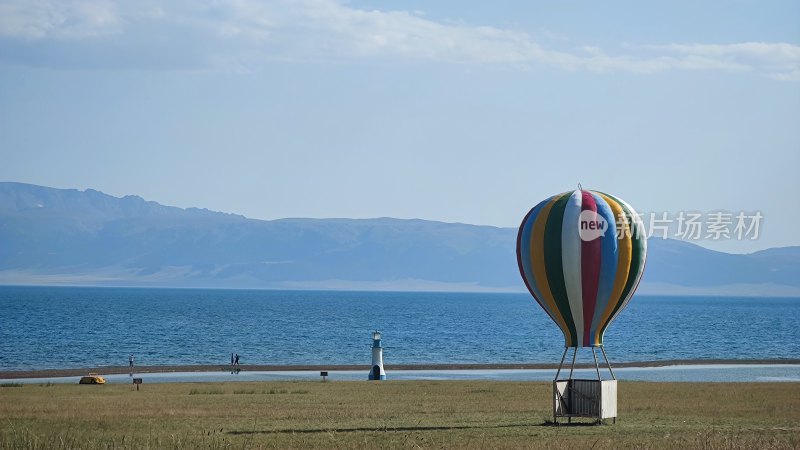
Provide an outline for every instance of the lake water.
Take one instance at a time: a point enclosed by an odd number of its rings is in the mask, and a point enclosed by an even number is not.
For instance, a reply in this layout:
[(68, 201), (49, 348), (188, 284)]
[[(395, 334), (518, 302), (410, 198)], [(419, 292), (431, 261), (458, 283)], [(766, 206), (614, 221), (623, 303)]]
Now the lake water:
[[(369, 364), (372, 329), (382, 330), (386, 364), (441, 363), (559, 363), (564, 337), (528, 294), (351, 292), (47, 287), (0, 287), (0, 370), (8, 370), (127, 365), (128, 355), (134, 353), (137, 365), (228, 364), (231, 352), (240, 353), (242, 364)], [(800, 356), (800, 298), (721, 298), (637, 296), (609, 328), (604, 343), (611, 362), (682, 359), (788, 359)], [(591, 362), (591, 352), (579, 352), (579, 361)]]

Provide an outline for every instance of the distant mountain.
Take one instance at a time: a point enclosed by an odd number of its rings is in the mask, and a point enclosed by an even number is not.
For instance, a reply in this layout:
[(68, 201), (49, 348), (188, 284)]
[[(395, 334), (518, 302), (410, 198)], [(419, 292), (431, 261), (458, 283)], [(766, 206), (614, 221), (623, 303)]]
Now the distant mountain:
[[(264, 221), (202, 209), (169, 207), (134, 196), (118, 198), (93, 190), (65, 190), (18, 183), (0, 183), (0, 283), (269, 288), (322, 288), (424, 290), (492, 290), (525, 291), (516, 266), (515, 249), (516, 229), (417, 220), (381, 219), (287, 219)], [(654, 239), (649, 244), (648, 264), (641, 292), (680, 294), (800, 295), (800, 247), (770, 249), (743, 256), (716, 252), (686, 242)]]
[(773, 248), (749, 254), (731, 254), (710, 250), (688, 242), (668, 239), (649, 239), (648, 244), (648, 256), (646, 269), (640, 292), (682, 294), (767, 295), (781, 295), (800, 296), (800, 247)]

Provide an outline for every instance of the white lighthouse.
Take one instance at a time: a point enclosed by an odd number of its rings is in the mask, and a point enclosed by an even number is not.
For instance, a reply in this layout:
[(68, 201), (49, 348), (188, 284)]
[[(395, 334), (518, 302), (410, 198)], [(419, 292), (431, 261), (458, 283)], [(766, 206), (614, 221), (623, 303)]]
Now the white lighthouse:
[(383, 363), (383, 349), (381, 343), (381, 332), (376, 330), (372, 333), (373, 338), (372, 353), (372, 364), (368, 380), (385, 380), (386, 376)]

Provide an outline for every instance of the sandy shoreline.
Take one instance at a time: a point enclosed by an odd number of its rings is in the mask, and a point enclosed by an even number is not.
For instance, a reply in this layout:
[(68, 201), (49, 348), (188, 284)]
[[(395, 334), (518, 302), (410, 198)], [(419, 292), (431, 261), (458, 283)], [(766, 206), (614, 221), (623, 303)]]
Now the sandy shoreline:
[[(612, 363), (613, 368), (636, 367), (643, 368), (682, 365), (755, 365), (800, 364), (800, 359), (770, 359), (748, 360), (716, 359), (701, 359), (699, 360), (668, 360)], [(536, 369), (556, 369), (558, 364), (542, 363), (524, 363), (522, 364), (402, 364), (386, 365), (386, 370), (488, 370), (511, 369), (525, 370)], [(35, 378), (82, 376), (88, 373), (111, 374), (126, 374), (131, 372), (128, 366), (110, 366), (106, 367), (51, 369), (8, 371), (0, 371), (0, 379)], [(238, 367), (243, 371), (363, 371), (369, 370), (369, 365), (242, 365)], [(230, 371), (231, 365), (190, 365), (138, 366), (133, 369), (135, 373), (205, 372)], [(594, 365), (584, 364), (576, 364), (576, 368), (590, 368)]]

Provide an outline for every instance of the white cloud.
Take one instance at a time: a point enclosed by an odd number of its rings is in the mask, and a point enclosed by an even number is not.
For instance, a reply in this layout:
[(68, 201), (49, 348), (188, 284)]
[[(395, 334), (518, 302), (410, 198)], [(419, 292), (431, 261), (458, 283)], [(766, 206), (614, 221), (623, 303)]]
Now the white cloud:
[(800, 81), (800, 69), (796, 69), (786, 72), (778, 72), (769, 74), (770, 77), (778, 80), (787, 81)]
[[(175, 0), (169, 3), (146, 0), (127, 2), (120, 0), (0, 0), (0, 44), (21, 46), (8, 53), (16, 56), (17, 62), (36, 63), (24, 53), (32, 46), (48, 44), (52, 52), (61, 52), (50, 64), (61, 64), (90, 40), (95, 58), (109, 58), (108, 66), (144, 65), (154, 69), (165, 63), (170, 69), (185, 63), (192, 68), (225, 65), (239, 68), (258, 65), (262, 61), (288, 60), (317, 61), (368, 59), (410, 60), (466, 64), (501, 64), (527, 66), (541, 65), (569, 71), (586, 70), (599, 72), (620, 71), (639, 73), (652, 73), (670, 70), (704, 70), (751, 71), (782, 80), (797, 80), (800, 69), (800, 46), (785, 43), (675, 44), (627, 47), (629, 54), (612, 55), (600, 48), (588, 47), (561, 49), (546, 48), (526, 32), (487, 26), (435, 21), (416, 11), (390, 11), (358, 9), (335, 0)], [(125, 62), (126, 52), (136, 49), (137, 58)], [(166, 55), (189, 54), (175, 61)], [(48, 52), (33, 52), (43, 59), (48, 58)], [(153, 60), (148, 62), (145, 55), (152, 50)], [(103, 67), (103, 61), (95, 61), (94, 67)]]
[(710, 57), (725, 58), (748, 59), (780, 64), (788, 61), (795, 64), (800, 63), (800, 46), (780, 43), (749, 42), (745, 43), (723, 45), (711, 44), (673, 44), (647, 47), (652, 49), (692, 55), (701, 55)]
[(717, 64), (721, 68), (727, 65), (736, 68), (757, 70), (775, 78), (789, 80), (793, 79), (800, 70), (800, 46), (783, 43), (748, 42), (746, 43), (724, 44), (674, 44), (654, 46), (646, 46), (650, 50), (681, 55), (682, 60), (704, 61), (708, 64)]
[(14, 37), (26, 39), (52, 39), (94, 37), (121, 31), (121, 24), (116, 5), (112, 0), (70, 0), (62, 1), (32, 0), (18, 1), (0, 1), (0, 36)]

